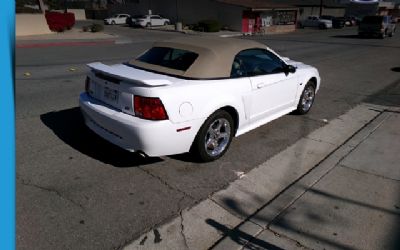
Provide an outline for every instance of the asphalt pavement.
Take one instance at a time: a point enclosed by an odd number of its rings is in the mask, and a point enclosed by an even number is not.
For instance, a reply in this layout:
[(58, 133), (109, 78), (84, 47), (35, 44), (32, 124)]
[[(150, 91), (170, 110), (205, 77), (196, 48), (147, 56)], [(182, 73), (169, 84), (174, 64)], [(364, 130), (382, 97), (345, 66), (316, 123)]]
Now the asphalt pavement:
[(85, 127), (78, 106), (78, 95), (83, 89), (87, 62), (100, 61), (111, 64), (126, 61), (150, 47), (153, 41), (184, 35), (179, 33), (133, 29), (126, 27), (106, 27), (106, 32), (116, 34), (130, 43), (120, 44), (100, 44), (88, 46), (21, 48), (16, 48), (15, 69), (17, 172), (17, 249), (110, 249), (121, 248), (140, 238), (143, 234), (172, 221), (184, 211), (194, 207), (215, 193), (225, 189), (242, 175), (247, 173), (318, 129), (362, 103), (369, 103), (392, 106), (400, 106), (398, 95), (400, 80), (400, 36), (388, 39), (360, 39), (354, 36), (356, 30), (351, 29), (319, 31), (306, 29), (289, 34), (245, 37), (263, 42), (284, 56), (316, 66), (320, 70), (322, 85), (312, 110), (305, 116), (287, 115), (235, 139), (226, 155), (218, 161), (205, 164), (194, 163), (188, 155), (182, 155), (145, 159), (137, 155), (126, 152), (96, 136)]

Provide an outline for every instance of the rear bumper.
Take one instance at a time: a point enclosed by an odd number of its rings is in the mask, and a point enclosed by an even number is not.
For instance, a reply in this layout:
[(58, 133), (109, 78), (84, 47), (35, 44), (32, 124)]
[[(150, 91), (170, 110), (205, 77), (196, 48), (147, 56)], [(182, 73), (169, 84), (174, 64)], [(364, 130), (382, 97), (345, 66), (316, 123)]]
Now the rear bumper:
[[(139, 151), (143, 152), (149, 156), (159, 156), (176, 154), (188, 152), (199, 128), (202, 124), (204, 120), (200, 119), (182, 123), (175, 124), (168, 120), (160, 121), (152, 121), (141, 119), (114, 109), (107, 106), (103, 103), (91, 97), (86, 93), (81, 93), (79, 100), (80, 107), (84, 117), (85, 123), (90, 129), (103, 138), (112, 143), (122, 148), (132, 152)], [(190, 127), (190, 129), (178, 132), (177, 130), (186, 127)]]

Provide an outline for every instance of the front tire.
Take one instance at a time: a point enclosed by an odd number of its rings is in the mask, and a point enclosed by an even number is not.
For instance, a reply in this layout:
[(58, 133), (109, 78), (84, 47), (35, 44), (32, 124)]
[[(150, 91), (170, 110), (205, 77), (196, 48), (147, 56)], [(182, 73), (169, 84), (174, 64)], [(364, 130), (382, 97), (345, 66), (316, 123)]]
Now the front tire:
[(111, 25), (115, 25), (116, 23), (117, 22), (113, 21), (112, 20)]
[(314, 83), (310, 81), (309, 81), (304, 88), (304, 89), (300, 97), (300, 99), (296, 110), (295, 113), (302, 115), (308, 113), (312, 106), (314, 102), (315, 96), (315, 90), (316, 88)]
[(223, 110), (218, 110), (209, 117), (204, 123), (197, 134), (192, 146), (191, 152), (199, 161), (204, 162), (208, 162), (216, 160), (224, 155), (229, 147), (233, 137), (234, 133), (234, 123), (232, 118), (230, 114)]

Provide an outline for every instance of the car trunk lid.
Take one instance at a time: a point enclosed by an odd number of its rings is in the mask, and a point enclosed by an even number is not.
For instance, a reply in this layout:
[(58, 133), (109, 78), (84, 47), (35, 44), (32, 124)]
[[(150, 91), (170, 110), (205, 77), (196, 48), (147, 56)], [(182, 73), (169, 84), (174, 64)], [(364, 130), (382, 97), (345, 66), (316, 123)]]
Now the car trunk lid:
[(118, 64), (109, 66), (99, 62), (95, 62), (97, 63), (93, 63), (86, 65), (96, 73), (101, 73), (106, 76), (110, 78), (114, 78), (121, 81), (122, 80), (130, 82), (133, 84), (141, 85), (151, 87), (170, 85), (181, 80), (181, 79), (160, 74), (158, 74), (147, 71), (123, 64)]
[(92, 63), (87, 65), (92, 71), (88, 74), (89, 82), (87, 92), (93, 97), (111, 106), (116, 109), (126, 113), (134, 115), (133, 101), (135, 93), (135, 89), (140, 88), (151, 88), (167, 86), (183, 80), (181, 79), (150, 72), (122, 64), (111, 65), (111, 66), (100, 63)]

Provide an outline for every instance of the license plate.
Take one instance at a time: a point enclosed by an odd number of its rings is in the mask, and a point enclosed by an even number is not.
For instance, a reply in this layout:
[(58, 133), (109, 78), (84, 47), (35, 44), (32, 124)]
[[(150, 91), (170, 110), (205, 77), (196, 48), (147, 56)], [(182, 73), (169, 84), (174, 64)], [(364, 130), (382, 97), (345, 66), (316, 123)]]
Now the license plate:
[(118, 101), (119, 92), (117, 90), (111, 89), (107, 87), (105, 87), (104, 90), (104, 96), (105, 100), (107, 100), (114, 103), (117, 103)]

